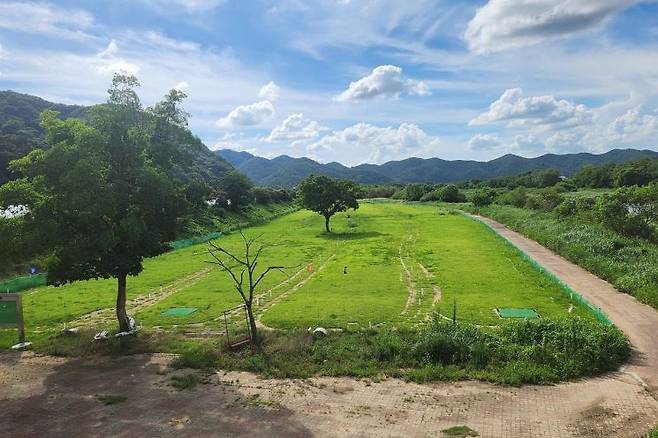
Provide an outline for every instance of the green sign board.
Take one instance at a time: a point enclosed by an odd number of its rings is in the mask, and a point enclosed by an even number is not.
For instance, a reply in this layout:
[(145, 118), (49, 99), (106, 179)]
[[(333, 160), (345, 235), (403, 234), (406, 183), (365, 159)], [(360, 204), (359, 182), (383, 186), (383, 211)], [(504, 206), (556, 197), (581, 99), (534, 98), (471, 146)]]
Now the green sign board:
[(14, 326), (19, 322), (17, 304), (17, 301), (0, 300), (0, 325), (9, 325)]
[(18, 329), (19, 339), (19, 343), (25, 343), (25, 338), (23, 316), (21, 298), (20, 294), (0, 294), (0, 327), (15, 327)]

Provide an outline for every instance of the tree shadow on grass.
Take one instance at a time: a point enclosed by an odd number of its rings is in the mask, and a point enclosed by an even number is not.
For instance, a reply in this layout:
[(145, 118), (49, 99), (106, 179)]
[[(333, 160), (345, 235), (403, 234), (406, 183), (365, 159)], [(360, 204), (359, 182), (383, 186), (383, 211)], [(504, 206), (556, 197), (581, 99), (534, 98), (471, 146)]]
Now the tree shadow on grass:
[(334, 232), (330, 233), (325, 232), (321, 233), (316, 236), (317, 237), (329, 240), (357, 240), (378, 237), (388, 236), (391, 234), (376, 232), (378, 231), (369, 231), (365, 232), (350, 232), (338, 233)]

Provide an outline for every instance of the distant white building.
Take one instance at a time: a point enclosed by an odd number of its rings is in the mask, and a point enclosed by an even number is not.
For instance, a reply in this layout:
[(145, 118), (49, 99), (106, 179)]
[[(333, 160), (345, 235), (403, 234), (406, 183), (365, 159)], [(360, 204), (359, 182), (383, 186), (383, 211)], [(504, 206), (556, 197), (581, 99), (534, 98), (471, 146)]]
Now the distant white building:
[(19, 217), (23, 216), (29, 212), (29, 209), (24, 205), (10, 205), (4, 209), (0, 207), (0, 218), (10, 218)]

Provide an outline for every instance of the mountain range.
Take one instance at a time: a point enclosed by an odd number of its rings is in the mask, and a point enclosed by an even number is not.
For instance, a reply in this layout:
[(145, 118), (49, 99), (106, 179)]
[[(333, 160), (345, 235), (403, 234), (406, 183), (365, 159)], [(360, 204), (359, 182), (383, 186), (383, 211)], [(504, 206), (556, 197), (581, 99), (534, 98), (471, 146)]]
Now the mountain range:
[(255, 184), (265, 186), (293, 186), (310, 174), (319, 174), (337, 178), (349, 179), (364, 184), (410, 183), (414, 182), (449, 183), (475, 179), (482, 180), (517, 174), (533, 170), (553, 168), (558, 169), (562, 175), (569, 176), (586, 164), (622, 163), (645, 157), (658, 158), (658, 152), (647, 150), (625, 149), (615, 149), (603, 154), (580, 153), (568, 154), (547, 154), (534, 158), (527, 158), (510, 154), (486, 162), (467, 160), (445, 160), (437, 158), (410, 158), (399, 161), (391, 161), (380, 165), (372, 164), (362, 164), (351, 168), (336, 162), (322, 164), (307, 158), (295, 158), (284, 155), (269, 159), (253, 155), (247, 152), (224, 149), (215, 152), (241, 172), (247, 175)]
[[(9, 162), (25, 155), (35, 148), (45, 148), (44, 133), (39, 123), (39, 116), (41, 112), (47, 109), (58, 111), (61, 118), (87, 118), (89, 107), (74, 105), (56, 104), (35, 96), (8, 91), (0, 91), (0, 186), (12, 177), (7, 168)], [(186, 129), (181, 132), (179, 147), (190, 161), (184, 165), (177, 165), (170, 169), (171, 176), (184, 181), (195, 179), (200, 179), (209, 182), (218, 180), (233, 167), (222, 158), (211, 151), (196, 136)]]
[[(269, 159), (242, 152), (226, 149), (213, 152), (188, 130), (183, 131), (179, 146), (189, 158), (189, 163), (169, 169), (172, 176), (181, 180), (201, 179), (211, 183), (220, 179), (228, 171), (234, 168), (247, 175), (256, 185), (285, 187), (294, 186), (310, 174), (320, 174), (338, 178), (350, 179), (360, 183), (371, 184), (409, 183), (414, 182), (447, 183), (475, 179), (487, 179), (516, 174), (537, 169), (556, 168), (567, 177), (586, 164), (621, 163), (644, 157), (658, 158), (658, 152), (649, 150), (617, 149), (599, 155), (584, 153), (558, 155), (549, 153), (532, 159), (510, 154), (485, 162), (466, 160), (449, 161), (437, 158), (412, 158), (380, 164), (363, 164), (349, 168), (337, 162), (322, 164), (308, 158), (295, 158), (284, 155)], [(9, 161), (22, 157), (34, 149), (47, 147), (39, 121), (39, 114), (45, 109), (57, 110), (62, 118), (87, 118), (89, 107), (53, 103), (35, 96), (8, 91), (0, 91), (0, 185), (12, 178), (7, 169)]]

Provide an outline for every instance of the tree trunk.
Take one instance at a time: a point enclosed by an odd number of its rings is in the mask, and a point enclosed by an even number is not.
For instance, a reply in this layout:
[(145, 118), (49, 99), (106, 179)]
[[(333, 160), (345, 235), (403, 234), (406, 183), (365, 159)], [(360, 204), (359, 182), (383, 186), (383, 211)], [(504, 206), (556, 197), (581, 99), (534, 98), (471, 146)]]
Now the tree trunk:
[(245, 303), (248, 317), (251, 335), (252, 342), (256, 344), (258, 343), (258, 335), (256, 323), (252, 308), (252, 303)]
[(130, 331), (130, 326), (128, 318), (126, 311), (126, 280), (127, 274), (122, 273), (117, 276), (118, 286), (117, 291), (116, 314), (119, 325), (119, 332), (125, 332)]
[(325, 216), (325, 228), (327, 233), (329, 233), (331, 232), (329, 224), (330, 222), (330, 216)]

